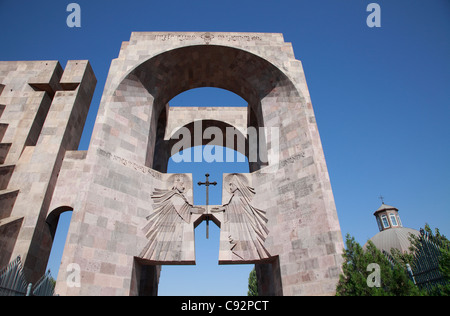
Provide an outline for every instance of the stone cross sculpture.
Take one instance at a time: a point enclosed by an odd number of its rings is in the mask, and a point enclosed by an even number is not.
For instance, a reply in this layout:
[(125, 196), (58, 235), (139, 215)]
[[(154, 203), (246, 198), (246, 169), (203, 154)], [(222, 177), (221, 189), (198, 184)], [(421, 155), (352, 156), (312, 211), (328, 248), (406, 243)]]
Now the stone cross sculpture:
[[(206, 186), (206, 215), (207, 213), (208, 214), (209, 198), (209, 186), (212, 185), (216, 186), (217, 184), (217, 182), (216, 181), (212, 182), (209, 182), (209, 176), (211, 176), (207, 173), (206, 175), (205, 173), (206, 181), (204, 182), (200, 182), (199, 180), (198, 184), (199, 186), (204, 185)], [(207, 216), (206, 219), (206, 237), (208, 240), (209, 236), (209, 219), (208, 215)]]

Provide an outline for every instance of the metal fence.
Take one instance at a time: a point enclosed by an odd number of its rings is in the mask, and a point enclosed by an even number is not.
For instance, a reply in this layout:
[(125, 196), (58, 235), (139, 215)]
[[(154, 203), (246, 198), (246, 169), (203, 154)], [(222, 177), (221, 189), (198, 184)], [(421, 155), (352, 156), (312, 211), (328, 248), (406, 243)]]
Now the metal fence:
[(24, 275), (23, 268), (20, 257), (19, 256), (0, 271), (0, 296), (53, 296), (54, 292), (54, 282), (49, 272), (43, 275), (39, 281), (33, 286), (33, 284), (27, 282)]
[(448, 280), (443, 276), (439, 269), (439, 262), (441, 254), (441, 248), (448, 248), (449, 246), (444, 244), (441, 240), (421, 229), (420, 234), (419, 243), (414, 255), (414, 259), (411, 265), (413, 280), (418, 287), (431, 291), (438, 285), (444, 285), (448, 284)]
[[(428, 293), (433, 295), (437, 294), (438, 288), (439, 285), (444, 286), (450, 283), (444, 276), (439, 269), (439, 261), (441, 258), (441, 249), (449, 249), (449, 245), (444, 243), (443, 241), (426, 232), (425, 230), (421, 229), (420, 232), (420, 236), (418, 242), (415, 246), (414, 256), (412, 261), (410, 264), (406, 264), (406, 269), (410, 278), (419, 288), (427, 291)], [(383, 253), (392, 266), (396, 265), (397, 263), (396, 259), (390, 254), (383, 250)]]

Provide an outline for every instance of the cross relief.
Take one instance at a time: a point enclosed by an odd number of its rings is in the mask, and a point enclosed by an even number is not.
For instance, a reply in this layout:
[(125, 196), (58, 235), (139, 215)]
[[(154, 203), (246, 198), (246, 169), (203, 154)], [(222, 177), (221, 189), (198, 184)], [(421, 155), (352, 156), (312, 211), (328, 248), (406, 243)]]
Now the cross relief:
[[(267, 222), (266, 212), (253, 206), (252, 202), (256, 192), (248, 183), (247, 179), (243, 174), (228, 174), (224, 180), (224, 185), (230, 196), (228, 202), (218, 206), (213, 206), (209, 211), (209, 186), (218, 184), (209, 180), (209, 174), (206, 174), (206, 181), (197, 184), (206, 186), (207, 198), (205, 206), (196, 206), (191, 204), (186, 197), (185, 192), (186, 188), (185, 181), (186, 176), (178, 174), (173, 177), (170, 189), (155, 189), (151, 197), (153, 201), (153, 211), (146, 217), (146, 223), (142, 229), (148, 241), (138, 257), (159, 263), (182, 262), (195, 263), (195, 253), (189, 249), (193, 250), (193, 228), (205, 219), (208, 224), (211, 219), (221, 228), (221, 248), (219, 252), (219, 262), (251, 262), (271, 258), (270, 254), (263, 244), (269, 233)], [(191, 247), (187, 244), (191, 242)]]

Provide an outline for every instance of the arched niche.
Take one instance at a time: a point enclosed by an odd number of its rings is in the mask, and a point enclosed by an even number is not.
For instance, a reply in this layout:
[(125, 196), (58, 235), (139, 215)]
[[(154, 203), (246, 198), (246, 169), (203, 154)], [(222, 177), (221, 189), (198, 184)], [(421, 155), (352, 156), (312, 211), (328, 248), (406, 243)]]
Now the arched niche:
[(249, 152), (248, 137), (233, 126), (222, 121), (212, 120), (199, 120), (186, 124), (175, 131), (170, 139), (166, 141), (162, 141), (158, 138), (156, 146), (157, 149), (155, 154), (153, 168), (161, 172), (167, 172), (167, 167), (168, 159), (175, 154), (185, 149), (197, 146), (208, 145), (213, 145), (230, 148), (249, 158)]

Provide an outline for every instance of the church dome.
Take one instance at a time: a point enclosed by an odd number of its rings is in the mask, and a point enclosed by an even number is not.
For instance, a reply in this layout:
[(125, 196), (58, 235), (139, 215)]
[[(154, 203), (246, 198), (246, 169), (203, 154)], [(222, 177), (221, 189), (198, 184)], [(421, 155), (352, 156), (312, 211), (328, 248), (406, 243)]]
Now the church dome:
[[(397, 208), (386, 204), (382, 200), (382, 204), (374, 213), (380, 232), (370, 239), (379, 251), (385, 251), (390, 254), (392, 248), (398, 249), (402, 252), (409, 252), (409, 248), (411, 244), (409, 238), (411, 234), (418, 236), (420, 235), (419, 231), (414, 229), (403, 227)], [(367, 242), (364, 247), (364, 250), (367, 246)]]
[[(380, 251), (385, 251), (390, 254), (392, 248), (398, 249), (402, 252), (409, 252), (409, 248), (411, 244), (409, 238), (410, 234), (418, 236), (420, 235), (419, 231), (409, 228), (401, 227), (393, 229), (383, 230), (370, 239), (374, 244)], [(366, 243), (365, 247), (368, 245)]]

